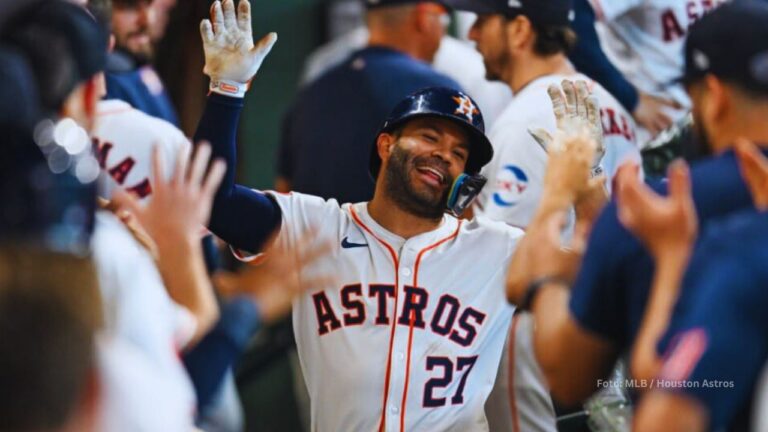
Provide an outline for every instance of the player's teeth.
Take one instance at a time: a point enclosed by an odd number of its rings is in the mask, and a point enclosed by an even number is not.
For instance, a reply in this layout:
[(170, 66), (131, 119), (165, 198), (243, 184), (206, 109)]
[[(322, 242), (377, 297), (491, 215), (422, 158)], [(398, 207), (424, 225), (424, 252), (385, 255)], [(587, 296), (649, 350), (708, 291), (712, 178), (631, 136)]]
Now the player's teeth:
[(440, 181), (443, 181), (444, 177), (440, 172), (434, 169), (430, 168), (426, 168), (428, 171), (433, 173), (438, 177)]

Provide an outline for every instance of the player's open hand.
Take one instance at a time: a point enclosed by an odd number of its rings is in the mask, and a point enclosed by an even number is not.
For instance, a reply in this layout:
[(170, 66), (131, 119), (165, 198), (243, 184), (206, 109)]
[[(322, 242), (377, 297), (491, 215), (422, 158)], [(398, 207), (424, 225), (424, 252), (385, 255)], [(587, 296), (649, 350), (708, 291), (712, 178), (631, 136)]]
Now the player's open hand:
[(293, 299), (307, 290), (323, 287), (335, 282), (330, 269), (326, 269), (325, 273), (315, 273), (311, 267), (321, 258), (331, 251), (331, 243), (317, 243), (317, 236), (310, 232), (304, 234), (293, 248), (277, 245), (268, 250), (264, 261), (257, 265), (249, 265), (237, 273), (218, 272), (214, 277), (214, 283), (219, 292), (227, 296), (238, 295), (249, 295), (256, 303), (263, 321), (268, 324), (277, 321), (290, 312)]
[(591, 167), (594, 159), (597, 145), (589, 131), (583, 128), (572, 127), (560, 131), (556, 134), (552, 145), (549, 149), (549, 153), (544, 180), (544, 196), (562, 196), (567, 201), (567, 205), (571, 205), (590, 188)]
[(740, 169), (742, 175), (751, 193), (755, 206), (759, 210), (764, 211), (768, 209), (768, 160), (753, 143), (743, 139), (736, 142), (736, 154), (739, 161)]
[(200, 28), (203, 44), (205, 57), (204, 73), (211, 78), (211, 90), (221, 93), (238, 96), (242, 96), (248, 83), (256, 73), (277, 39), (277, 33), (269, 33), (254, 45), (252, 31), (250, 3), (246, 0), (240, 0), (236, 12), (234, 0), (225, 0), (221, 2), (217, 0), (212, 4), (210, 12), (210, 20), (206, 19), (201, 21)]
[(698, 221), (691, 193), (691, 186), (689, 170), (685, 162), (678, 160), (671, 165), (668, 171), (668, 196), (660, 196), (639, 179), (632, 164), (626, 164), (620, 168), (618, 174), (618, 189), (617, 193), (618, 217), (621, 223), (639, 239), (657, 260), (668, 254), (688, 253), (697, 235)]
[[(564, 136), (585, 133), (589, 135), (596, 145), (592, 167), (597, 169), (605, 152), (602, 126), (598, 101), (590, 94), (586, 81), (580, 80), (574, 82), (564, 79), (560, 87), (553, 85), (548, 88), (548, 93), (552, 103), (558, 129), (557, 134)], [(553, 137), (546, 131), (542, 129), (528, 130), (532, 137), (548, 152), (554, 147), (558, 146), (557, 136)]]
[[(172, 248), (180, 242), (199, 242), (201, 230), (207, 224), (210, 214), (214, 195), (224, 175), (226, 163), (222, 160), (215, 160), (208, 171), (208, 167), (211, 155), (211, 148), (207, 143), (196, 146), (197, 150), (192, 161), (187, 147), (178, 154), (173, 175), (167, 181), (163, 169), (162, 154), (157, 146), (153, 149), (152, 168), (154, 181), (152, 185), (153, 193), (148, 205), (142, 205), (134, 196), (123, 190), (116, 190), (112, 200), (119, 208), (118, 214), (121, 218), (130, 217), (152, 238), (162, 253), (165, 248)], [(129, 215), (123, 214), (127, 211)]]

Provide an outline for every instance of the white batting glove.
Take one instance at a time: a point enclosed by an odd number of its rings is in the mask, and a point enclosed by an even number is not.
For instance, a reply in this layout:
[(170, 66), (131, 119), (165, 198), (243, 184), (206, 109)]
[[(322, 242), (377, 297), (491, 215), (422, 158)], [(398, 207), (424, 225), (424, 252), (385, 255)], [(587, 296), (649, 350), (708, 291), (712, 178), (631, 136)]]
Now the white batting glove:
[[(559, 86), (553, 85), (548, 88), (548, 93), (552, 102), (559, 136), (570, 136), (586, 132), (594, 141), (596, 145), (595, 157), (592, 166), (592, 177), (599, 175), (603, 172), (600, 163), (605, 153), (605, 146), (603, 138), (603, 132), (598, 103), (597, 99), (590, 94), (585, 81), (579, 80), (574, 83), (566, 79), (562, 83), (562, 92)], [(553, 138), (545, 129), (528, 129), (529, 134), (548, 152), (561, 140)]]
[(217, 0), (211, 7), (211, 20), (205, 19), (201, 21), (200, 28), (203, 43), (205, 59), (205, 65), (203, 72), (211, 78), (210, 91), (230, 96), (243, 97), (249, 86), (250, 81), (257, 72), (263, 61), (270, 51), (277, 39), (277, 33), (270, 33), (264, 36), (255, 46), (253, 42), (251, 19), (251, 10), (249, 0), (240, 0), (236, 14), (233, 0), (224, 0), (223, 3)]

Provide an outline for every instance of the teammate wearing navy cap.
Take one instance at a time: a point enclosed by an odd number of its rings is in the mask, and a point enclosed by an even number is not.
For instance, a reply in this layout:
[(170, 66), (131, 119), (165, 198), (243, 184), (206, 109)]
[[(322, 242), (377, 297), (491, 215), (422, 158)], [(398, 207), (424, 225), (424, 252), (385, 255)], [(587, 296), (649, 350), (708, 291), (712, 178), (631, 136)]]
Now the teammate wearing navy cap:
[[(330, 70), (300, 91), (285, 118), (278, 157), (278, 190), (285, 191), (291, 190), (336, 199), (341, 203), (362, 201), (371, 199), (374, 189), (366, 168), (369, 150), (365, 144), (374, 139), (381, 121), (399, 100), (411, 93), (426, 87), (441, 86), (459, 90), (460, 86), (451, 79), (434, 71), (430, 64), (445, 33), (447, 14), (440, 2), (431, 0), (368, 0), (366, 20), (370, 35), (367, 47), (352, 54), (346, 61)], [(343, 119), (345, 127), (337, 127), (338, 119)]]
[[(534, 275), (527, 281), (536, 280), (534, 284), (520, 283), (510, 291), (510, 300), (519, 301), (525, 298), (536, 314), (538, 326), (536, 341), (547, 348), (537, 353), (555, 396), (571, 402), (580, 401), (595, 391), (599, 379), (604, 378), (619, 355), (629, 349), (636, 337), (647, 304), (653, 271), (653, 262), (642, 244), (619, 221), (616, 203), (609, 203), (594, 225), (582, 264), (569, 295), (565, 290), (569, 281), (536, 278), (545, 274)], [(768, 12), (768, 5), (760, 2), (740, 2), (723, 6), (703, 18), (692, 27), (686, 46), (686, 71), (683, 78), (693, 102), (693, 113), (700, 144), (713, 155), (691, 166), (692, 200), (703, 232), (712, 221), (753, 205), (741, 175), (731, 148), (741, 136), (757, 143), (768, 143), (768, 130), (764, 120), (768, 114), (768, 80), (765, 71)], [(652, 189), (666, 195), (667, 184), (652, 183)]]

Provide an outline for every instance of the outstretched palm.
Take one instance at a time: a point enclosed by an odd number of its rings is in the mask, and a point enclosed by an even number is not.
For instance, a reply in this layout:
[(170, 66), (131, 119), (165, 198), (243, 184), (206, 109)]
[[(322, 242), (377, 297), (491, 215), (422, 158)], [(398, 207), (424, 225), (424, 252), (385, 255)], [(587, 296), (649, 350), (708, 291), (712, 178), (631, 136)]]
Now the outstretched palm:
[(233, 0), (215, 1), (210, 9), (210, 20), (206, 19), (201, 21), (200, 28), (203, 43), (205, 58), (204, 73), (214, 80), (221, 81), (230, 81), (234, 83), (248, 83), (256, 73), (277, 39), (276, 33), (270, 33), (265, 36), (254, 46), (253, 40), (250, 3), (246, 0), (240, 0), (236, 12)]
[(621, 168), (618, 175), (619, 183), (617, 198), (619, 219), (623, 225), (642, 241), (654, 257), (658, 258), (666, 252), (676, 252), (689, 249), (696, 237), (698, 226), (697, 217), (691, 193), (690, 175), (686, 164), (680, 160), (671, 165), (668, 173), (669, 185), (669, 196), (662, 196), (657, 194), (637, 177), (635, 170), (625, 166)]

